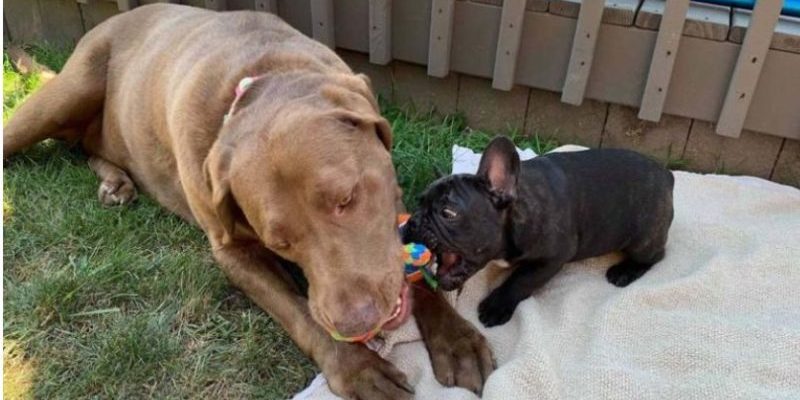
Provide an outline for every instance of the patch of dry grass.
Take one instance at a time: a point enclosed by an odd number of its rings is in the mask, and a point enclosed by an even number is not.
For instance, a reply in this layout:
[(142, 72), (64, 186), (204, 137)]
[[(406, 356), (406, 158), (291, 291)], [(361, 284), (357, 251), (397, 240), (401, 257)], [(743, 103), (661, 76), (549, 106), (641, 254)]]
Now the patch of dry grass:
[(31, 390), (34, 382), (35, 371), (35, 367), (32, 361), (26, 358), (22, 350), (18, 345), (16, 341), (9, 340), (5, 340), (3, 346), (3, 400), (25, 400), (33, 398)]

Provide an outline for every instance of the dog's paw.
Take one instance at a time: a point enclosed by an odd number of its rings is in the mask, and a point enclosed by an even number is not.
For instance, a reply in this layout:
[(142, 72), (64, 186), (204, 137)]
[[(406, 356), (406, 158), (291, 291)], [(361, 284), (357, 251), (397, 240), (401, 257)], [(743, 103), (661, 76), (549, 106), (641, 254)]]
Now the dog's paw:
[(374, 352), (360, 344), (336, 343), (335, 349), (322, 367), (324, 373), (333, 392), (340, 396), (350, 399), (391, 400), (409, 400), (413, 398), (413, 389), (409, 384), (404, 373), (397, 369), (394, 365), (380, 357)]
[(470, 323), (455, 314), (447, 325), (426, 337), (426, 343), (430, 356), (435, 378), (444, 386), (449, 387), (456, 386), (464, 388), (480, 395), (482, 391), (483, 385), (495, 368), (495, 363), (487, 341)]
[(618, 287), (625, 287), (642, 276), (646, 272), (648, 267), (642, 266), (628, 262), (626, 260), (619, 264), (612, 266), (607, 270), (606, 275), (607, 281)]
[(479, 315), (479, 319), (484, 326), (490, 327), (504, 324), (510, 320), (519, 302), (507, 297), (500, 292), (493, 292), (481, 302), (478, 309)]
[(131, 180), (125, 177), (120, 179), (110, 180), (104, 180), (100, 185), (98, 189), (98, 199), (102, 205), (107, 207), (130, 204), (137, 199), (137, 191), (135, 186)]

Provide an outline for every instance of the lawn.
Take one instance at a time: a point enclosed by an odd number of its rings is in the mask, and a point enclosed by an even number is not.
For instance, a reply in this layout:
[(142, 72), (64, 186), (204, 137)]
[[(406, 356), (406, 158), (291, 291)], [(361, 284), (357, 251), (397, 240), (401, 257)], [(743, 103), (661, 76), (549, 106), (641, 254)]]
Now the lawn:
[[(96, 198), (97, 181), (86, 164), (84, 155), (57, 142), (44, 142), (4, 163), (3, 190), (4, 385), (6, 398), (284, 398), (301, 389), (317, 371), (273, 320), (230, 286), (215, 265), (201, 231), (165, 211), (144, 195), (128, 208), (102, 208)], [(455, 143), (482, 149), (491, 136), (467, 129), (461, 117), (413, 113), (385, 103), (384, 114), (392, 124), (395, 135), (394, 158), (406, 203), (413, 209), (418, 193), (440, 174), (450, 171), (450, 147)], [(17, 105), (41, 84), (37, 76), (16, 73), (3, 53), (4, 124)], [(69, 53), (41, 47), (30, 48), (39, 61), (58, 71)], [(515, 136), (517, 143), (542, 151), (554, 147), (554, 142)]]

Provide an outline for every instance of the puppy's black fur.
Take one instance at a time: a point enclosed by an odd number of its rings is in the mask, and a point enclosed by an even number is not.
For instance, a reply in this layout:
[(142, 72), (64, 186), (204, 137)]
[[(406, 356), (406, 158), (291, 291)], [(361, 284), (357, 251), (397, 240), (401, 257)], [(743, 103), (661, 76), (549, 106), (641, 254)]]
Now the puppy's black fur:
[(420, 208), (409, 221), (403, 234), (404, 241), (423, 242), (437, 254), (439, 265), (437, 276), (440, 286), (446, 290), (456, 289), (491, 260), (506, 259), (514, 269), (509, 278), (480, 303), (479, 318), (487, 326), (501, 325), (510, 319), (518, 303), (525, 299), (557, 273), (565, 263), (621, 250), (626, 256), (625, 260), (609, 269), (606, 274), (608, 281), (617, 286), (625, 286), (640, 277), (655, 263), (663, 258), (669, 228), (673, 217), (672, 194), (674, 180), (671, 172), (653, 161), (633, 151), (614, 149), (603, 149), (566, 153), (551, 153), (521, 163), (514, 145), (507, 137), (497, 137), (486, 148), (476, 175), (465, 174), (453, 175), (437, 180), (423, 194)]

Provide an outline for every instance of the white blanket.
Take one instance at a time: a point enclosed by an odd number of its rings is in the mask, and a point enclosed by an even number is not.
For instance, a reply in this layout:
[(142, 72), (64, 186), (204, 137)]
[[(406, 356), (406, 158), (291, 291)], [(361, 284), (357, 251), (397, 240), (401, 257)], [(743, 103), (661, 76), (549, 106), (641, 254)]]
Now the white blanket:
[[(669, 235), (665, 258), (627, 288), (618, 288), (605, 281), (605, 270), (615, 259), (614, 255), (569, 264), (537, 294), (520, 304), (510, 322), (487, 330), (477, 319), (477, 305), (507, 272), (490, 266), (468, 281), (459, 297), (449, 294), (457, 311), (485, 334), (497, 359), (498, 369), (489, 377), (482, 397), (489, 399), (800, 399), (800, 190), (755, 178), (675, 172), (674, 208), (676, 213)], [(473, 399), (477, 396), (460, 388), (443, 388), (434, 378), (427, 353), (413, 321), (387, 336), (379, 352), (406, 373), (418, 399)], [(456, 146), (453, 150), (454, 172), (474, 172), (480, 155)], [(335, 399), (320, 375), (295, 399)]]

